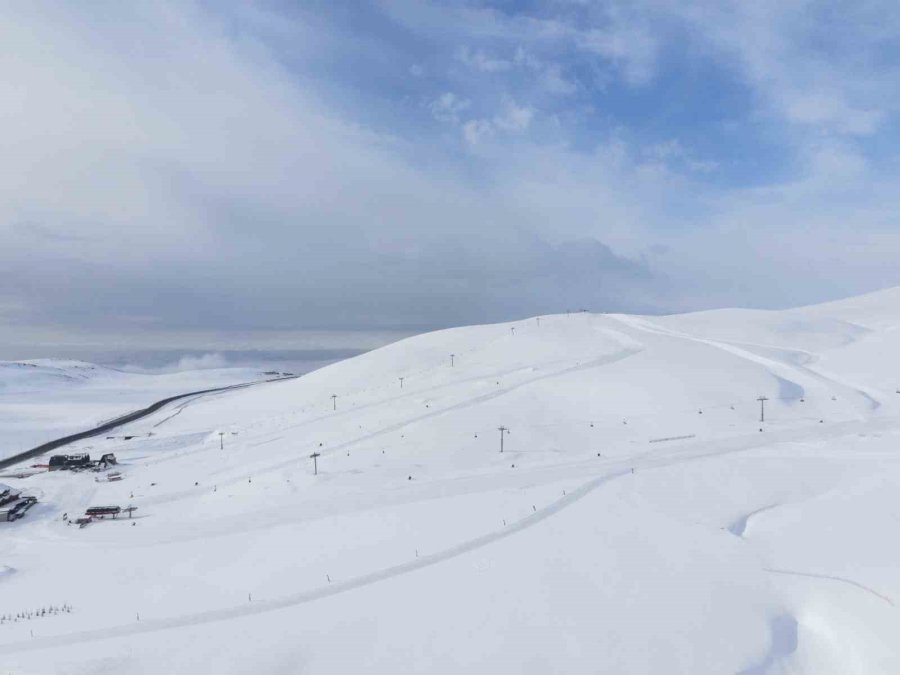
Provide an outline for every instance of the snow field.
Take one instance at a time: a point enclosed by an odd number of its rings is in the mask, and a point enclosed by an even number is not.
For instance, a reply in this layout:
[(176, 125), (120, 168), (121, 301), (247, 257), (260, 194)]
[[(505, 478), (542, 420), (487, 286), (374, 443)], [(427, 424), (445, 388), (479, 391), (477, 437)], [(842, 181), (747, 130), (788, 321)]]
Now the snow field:
[[(0, 564), (17, 572), (0, 575), (0, 592), (13, 609), (68, 602), (73, 614), (0, 626), (0, 665), (22, 672), (343, 672), (888, 673), (900, 670), (900, 653), (893, 647), (900, 583), (893, 537), (898, 510), (900, 399), (891, 382), (899, 301), (891, 290), (879, 296), (786, 312), (727, 311), (658, 318), (579, 314), (444, 331), (406, 340), (293, 380), (192, 399), (128, 426), (133, 441), (91, 439), (92, 452), (116, 452), (127, 478), (119, 483), (94, 482), (93, 474), (44, 474), (21, 480), (19, 486), (41, 495), (40, 510), (0, 531)], [(100, 502), (137, 505), (136, 519), (94, 523), (81, 531), (59, 519)], [(759, 395), (767, 396), (765, 423), (759, 422)], [(317, 477), (308, 455), (320, 452)], [(501, 424), (510, 430), (499, 453)]]
[(143, 374), (129, 373), (82, 362), (51, 359), (41, 359), (27, 362), (0, 362), (0, 459), (14, 455), (46, 442), (102, 423), (167, 397), (189, 391), (226, 386), (243, 382), (265, 379), (256, 369), (231, 368), (160, 374)]

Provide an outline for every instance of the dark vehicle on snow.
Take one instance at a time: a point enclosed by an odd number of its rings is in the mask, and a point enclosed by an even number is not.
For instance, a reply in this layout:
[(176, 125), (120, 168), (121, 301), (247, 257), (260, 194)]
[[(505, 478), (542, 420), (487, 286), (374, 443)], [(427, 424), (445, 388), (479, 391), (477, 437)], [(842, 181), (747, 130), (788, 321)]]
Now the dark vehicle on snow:
[(88, 468), (92, 465), (89, 454), (83, 453), (84, 454), (62, 455), (52, 455), (47, 466), (50, 471), (59, 470), (76, 470), (84, 468)]
[(15, 503), (3, 505), (0, 509), (0, 521), (14, 521), (24, 516), (27, 510), (37, 502), (37, 497), (29, 496), (17, 500)]

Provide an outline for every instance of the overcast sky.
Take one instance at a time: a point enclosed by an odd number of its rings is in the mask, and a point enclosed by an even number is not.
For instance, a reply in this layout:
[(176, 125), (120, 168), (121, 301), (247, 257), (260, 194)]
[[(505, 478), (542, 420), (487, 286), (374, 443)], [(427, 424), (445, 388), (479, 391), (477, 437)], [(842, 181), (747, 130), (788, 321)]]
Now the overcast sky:
[(899, 284), (900, 17), (895, 0), (838, 2), (632, 0), (611, 2), (585, 0), (221, 2), (175, 2), (1, 3), (0, 14), (0, 317), (5, 343), (116, 342), (254, 346), (273, 339), (283, 349), (298, 333), (320, 337), (298, 346), (322, 346), (335, 331), (360, 331), (376, 342), (385, 335), (586, 307), (596, 311), (668, 312), (724, 306), (786, 307)]

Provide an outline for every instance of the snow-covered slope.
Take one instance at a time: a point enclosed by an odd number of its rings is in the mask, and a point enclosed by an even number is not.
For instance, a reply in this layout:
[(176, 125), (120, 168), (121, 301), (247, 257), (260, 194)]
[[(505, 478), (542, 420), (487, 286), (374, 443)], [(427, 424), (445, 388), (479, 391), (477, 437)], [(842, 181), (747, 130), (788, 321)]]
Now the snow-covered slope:
[[(55, 473), (3, 481), (42, 497), (26, 519), (0, 526), (0, 614), (71, 605), (71, 612), (0, 622), (0, 664), (13, 672), (428, 673), (890, 673), (900, 671), (900, 650), (894, 645), (900, 597), (900, 547), (892, 537), (900, 507), (900, 411), (896, 383), (900, 293), (895, 291), (782, 313), (732, 310), (668, 317), (574, 314), (442, 331), (409, 339), (292, 380), (195, 399), (166, 409), (129, 427), (141, 439), (92, 441), (93, 452), (113, 451), (123, 460), (121, 483), (95, 482), (95, 475)], [(138, 506), (137, 517), (76, 528), (60, 519), (100, 503)], [(766, 397), (765, 422), (760, 422), (760, 396)]]
[(40, 359), (19, 362), (0, 361), (0, 460), (47, 441), (88, 428), (166, 397), (184, 392), (218, 387), (266, 378), (258, 369), (229, 368), (150, 374), (129, 373), (80, 361), (56, 359)]

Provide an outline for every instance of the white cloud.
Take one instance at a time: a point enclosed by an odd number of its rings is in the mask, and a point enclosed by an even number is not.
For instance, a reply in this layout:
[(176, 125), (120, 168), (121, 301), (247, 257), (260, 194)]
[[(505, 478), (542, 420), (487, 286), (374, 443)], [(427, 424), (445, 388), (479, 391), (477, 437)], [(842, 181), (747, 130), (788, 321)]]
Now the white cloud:
[(550, 93), (564, 96), (568, 96), (576, 93), (578, 89), (575, 83), (565, 77), (560, 66), (556, 64), (546, 64), (541, 71), (539, 77), (539, 81), (542, 89)]
[(469, 146), (477, 146), (485, 142), (488, 138), (495, 137), (497, 132), (503, 132), (507, 134), (521, 134), (529, 129), (535, 113), (531, 108), (517, 105), (513, 100), (507, 99), (504, 103), (501, 112), (489, 119), (470, 119), (462, 125), (462, 137)]
[[(396, 59), (397, 79), (416, 88), (406, 98), (387, 87), (376, 95), (328, 70), (328, 88), (308, 63), (328, 61), (322, 54), (299, 55), (289, 71), (266, 43), (191, 5), (109, 5), (87, 16), (81, 6), (8, 4), (1, 7), (0, 38), (11, 57), (0, 64), (0, 239), (0, 313), (22, 320), (127, 324), (143, 329), (254, 326), (428, 324), (449, 314), (467, 321), (469, 307), (454, 308), (454, 293), (471, 273), (453, 266), (463, 259), (477, 271), (520, 262), (493, 244), (527, 233), (538, 240), (597, 239), (632, 257), (656, 244), (669, 247), (662, 270), (687, 283), (713, 271), (725, 278), (772, 278), (770, 288), (741, 298), (781, 304), (816, 291), (786, 258), (791, 247), (813, 260), (815, 274), (829, 274), (826, 258), (841, 249), (860, 251), (859, 261), (838, 265), (834, 284), (854, 289), (884, 277), (899, 249), (885, 230), (895, 223), (896, 170), (880, 170), (858, 144), (859, 135), (879, 135), (896, 108), (886, 73), (809, 54), (790, 38), (804, 26), (801, 16), (765, 3), (683, 4), (660, 0), (584, 28), (556, 21), (516, 20), (482, 10), (477, 21), (444, 21), (447, 7), (413, 2), (409, 11), (426, 14), (438, 39), (417, 33), (461, 80), (439, 80), (437, 59), (426, 61), (428, 79), (412, 83), (409, 55)], [(584, 50), (613, 65), (632, 85), (653, 86), (663, 37), (651, 28), (663, 18), (689, 26), (690, 48), (734, 72), (754, 88), (754, 120), (764, 115), (789, 124), (790, 171), (752, 191), (705, 180), (718, 166), (682, 141), (653, 144), (606, 126), (583, 148), (564, 115), (546, 107), (570, 102), (551, 95), (580, 92), (563, 66), (565, 49)], [(453, 127), (455, 148), (416, 127), (431, 115)], [(393, 125), (380, 113), (405, 101), (416, 114)], [(457, 44), (480, 45), (466, 53), (467, 69), (455, 53)], [(702, 297), (685, 295), (671, 306), (702, 305)], [(349, 41), (318, 39), (344, 55)], [(834, 238), (818, 242), (817, 227)], [(496, 55), (511, 55), (508, 69)], [(777, 286), (798, 291), (788, 297)]]
[(474, 69), (483, 72), (494, 73), (506, 71), (510, 70), (514, 63), (508, 60), (494, 57), (487, 55), (483, 50), (473, 50), (468, 47), (464, 46), (458, 49), (455, 55), (457, 60)]
[(478, 145), (493, 133), (493, 126), (490, 121), (477, 119), (467, 121), (463, 126), (463, 137), (468, 144), (472, 146)]
[(200, 370), (226, 368), (229, 366), (228, 360), (222, 355), (218, 353), (209, 353), (198, 356), (183, 356), (175, 363), (167, 368), (168, 370), (181, 371)]
[(625, 20), (616, 13), (612, 14), (610, 25), (602, 28), (593, 28), (576, 33), (576, 40), (582, 48), (600, 55), (618, 66), (627, 82), (636, 86), (644, 85), (650, 82), (655, 76), (658, 46), (657, 41), (646, 26), (639, 22)]
[(452, 92), (445, 92), (439, 96), (430, 103), (430, 109), (435, 119), (444, 122), (458, 123), (460, 114), (461, 113), (471, 107), (471, 101), (466, 99), (462, 99)]
[(885, 116), (882, 110), (868, 110), (862, 107), (849, 105), (840, 92), (820, 90), (814, 90), (786, 92), (783, 104), (786, 117), (791, 121), (799, 124), (823, 128), (831, 128), (840, 133), (863, 136), (871, 135), (876, 132)]
[[(335, 112), (258, 43), (233, 39), (206, 15), (180, 6), (142, 6), (139, 22), (123, 4), (102, 21), (24, 5), (4, 8), (0, 37), (19, 56), (0, 65), (0, 85), (19, 96), (16, 110), (0, 110), (7, 131), (0, 139), (0, 225), (1, 304), (24, 325), (61, 324), (152, 335), (161, 330), (291, 329), (300, 327), (425, 326), (448, 321), (484, 320), (505, 307), (482, 305), (457, 292), (498, 265), (526, 271), (532, 263), (492, 244), (513, 241), (525, 232), (537, 242), (561, 231), (546, 215), (557, 210), (556, 199), (521, 211), (523, 177), (517, 164), (531, 161), (528, 144), (518, 147), (535, 119), (531, 107), (507, 98), (494, 116), (453, 122), (473, 104), (450, 89), (436, 99), (429, 113), (448, 116), (468, 144), (482, 146), (477, 155), (493, 178), (485, 184), (470, 177), (473, 166), (456, 166), (426, 144), (371, 131)], [(563, 229), (575, 236), (604, 237), (595, 224), (610, 201), (579, 210)], [(500, 135), (512, 140), (501, 162), (488, 140)], [(567, 154), (562, 148), (546, 161), (564, 166)]]
[(668, 12), (686, 22), (698, 40), (698, 47), (712, 48), (714, 57), (737, 66), (750, 85), (756, 90), (771, 114), (815, 133), (864, 136), (876, 134), (889, 111), (896, 113), (900, 104), (893, 92), (897, 74), (896, 67), (879, 64), (878, 50), (882, 48), (885, 36), (900, 33), (900, 27), (893, 3), (880, 0), (847, 6), (840, 25), (826, 25), (827, 33), (822, 34), (823, 24), (817, 19), (814, 6), (804, 3), (785, 3), (778, 0), (761, 0), (752, 3), (732, 2), (728, 3), (708, 2), (694, 4), (666, 3)]
[(533, 72), (542, 90), (552, 94), (561, 95), (571, 95), (577, 91), (576, 85), (564, 76), (560, 63), (548, 62), (540, 59), (520, 45), (516, 50), (514, 56), (514, 62), (517, 66), (528, 69)]
[(653, 144), (644, 149), (644, 156), (652, 163), (656, 163), (670, 170), (677, 171), (686, 169), (690, 172), (701, 173), (709, 173), (720, 167), (719, 162), (708, 159), (700, 159), (677, 139), (671, 139), (665, 142)]
[(508, 132), (516, 133), (524, 131), (528, 129), (534, 116), (534, 112), (531, 108), (523, 106), (518, 106), (513, 100), (509, 100), (505, 103), (504, 110), (494, 118), (493, 122), (496, 127)]

